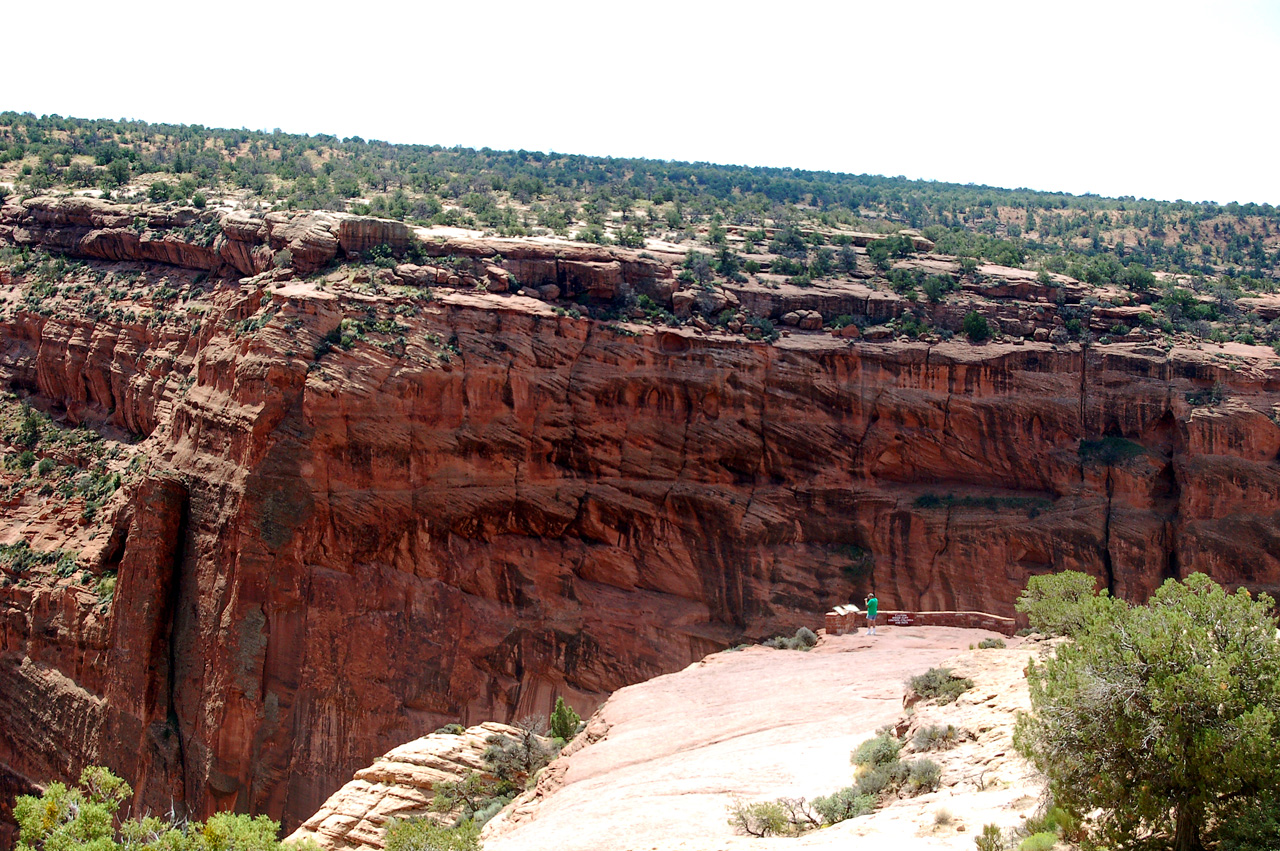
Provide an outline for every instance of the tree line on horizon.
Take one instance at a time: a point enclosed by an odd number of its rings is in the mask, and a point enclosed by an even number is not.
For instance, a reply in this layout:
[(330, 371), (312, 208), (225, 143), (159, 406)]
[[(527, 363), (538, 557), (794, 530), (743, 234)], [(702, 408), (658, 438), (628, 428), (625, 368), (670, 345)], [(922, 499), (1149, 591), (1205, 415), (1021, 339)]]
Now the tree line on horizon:
[(393, 143), (324, 134), (307, 135), (121, 120), (69, 118), (0, 112), (0, 169), (22, 194), (95, 188), (109, 194), (140, 180), (151, 202), (201, 203), (217, 194), (232, 193), (271, 208), (335, 210), (377, 215), (417, 223), (474, 227), (513, 237), (543, 231), (598, 242), (642, 243), (645, 234), (701, 239), (735, 225), (743, 232), (792, 224), (825, 231), (921, 229), (938, 241), (940, 251), (1011, 265), (1035, 264), (1056, 271), (1087, 269), (1094, 258), (1178, 273), (1272, 280), (1280, 263), (1280, 210), (1268, 204), (1141, 200), (795, 169)]

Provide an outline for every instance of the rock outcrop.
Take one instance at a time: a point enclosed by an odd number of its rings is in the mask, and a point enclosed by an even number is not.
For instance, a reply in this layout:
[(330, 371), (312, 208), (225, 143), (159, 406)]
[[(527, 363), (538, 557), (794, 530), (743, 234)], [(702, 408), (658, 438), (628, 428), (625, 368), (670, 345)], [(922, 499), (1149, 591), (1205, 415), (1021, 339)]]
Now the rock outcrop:
[(327, 851), (345, 851), (352, 849), (379, 851), (385, 847), (385, 833), (389, 820), (429, 816), (438, 784), (462, 779), (472, 771), (484, 775), (487, 770), (482, 757), (487, 747), (486, 740), (493, 735), (519, 736), (520, 730), (502, 724), (487, 722), (458, 733), (439, 732), (422, 737), (393, 749), (356, 773), (353, 779), (332, 795), (317, 812), (288, 837), (289, 843), (313, 840)]
[[(1040, 780), (1011, 747), (1016, 712), (1030, 707), (1023, 667), (1037, 647), (1014, 639), (1009, 650), (962, 651), (991, 633), (935, 627), (911, 628), (884, 627), (876, 636), (826, 637), (809, 653), (758, 647), (711, 656), (685, 670), (618, 691), (592, 717), (585, 732), (541, 775), (535, 789), (516, 799), (483, 829), (486, 851), (550, 848), (573, 851), (681, 848), (691, 851), (760, 848), (760, 839), (735, 834), (726, 815), (735, 798), (749, 802), (828, 795), (854, 782), (849, 753), (883, 727), (894, 728), (908, 739), (924, 724), (955, 725), (957, 744), (953, 749), (918, 754), (908, 745), (902, 758), (928, 757), (942, 766), (939, 790), (890, 801), (878, 811), (788, 840), (808, 849), (844, 849), (861, 843), (911, 849), (973, 849), (973, 838), (989, 822), (1011, 831), (1039, 805)], [(904, 678), (941, 664), (974, 681), (975, 686), (950, 705), (919, 704), (911, 716), (903, 716)], [(951, 817), (943, 824), (935, 816), (944, 808)]]
[[(157, 238), (158, 216), (186, 222), (180, 210), (122, 213), (108, 205), (10, 201), (0, 217), (0, 241), (58, 248), (92, 263), (72, 283), (82, 287), (27, 301), (22, 296), (0, 310), (0, 382), (68, 422), (131, 433), (149, 464), (82, 557), (88, 570), (118, 570), (119, 588), (107, 609), (86, 589), (53, 579), (0, 585), (0, 761), (32, 779), (74, 776), (85, 763), (105, 762), (137, 783), (139, 804), (167, 810), (171, 800), (199, 816), (234, 807), (282, 818), (292, 830), (361, 766), (425, 730), (547, 711), (558, 694), (586, 714), (619, 687), (677, 669), (745, 636), (759, 638), (803, 625), (874, 584), (885, 609), (975, 609), (1006, 615), (1028, 575), (1069, 567), (1095, 574), (1114, 593), (1141, 598), (1165, 578), (1200, 570), (1259, 590), (1280, 590), (1280, 369), (1269, 349), (1237, 346), (1226, 361), (1212, 353), (1142, 343), (1086, 347), (1022, 340), (977, 346), (843, 337), (799, 328), (800, 309), (831, 317), (840, 305), (795, 305), (798, 323), (772, 345), (694, 323), (680, 328), (590, 319), (546, 301), (477, 286), (509, 273), (524, 293), (538, 284), (590, 299), (618, 288), (674, 292), (675, 270), (669, 261), (615, 248), (505, 241), (422, 242), (422, 257), (392, 268), (332, 265), (343, 259), (342, 221), (320, 213), (278, 218), (196, 219)], [(28, 537), (46, 513), (34, 489), (3, 531), (7, 542)], [(142, 280), (110, 304), (91, 303), (98, 274)], [(34, 271), (14, 272), (16, 297), (37, 289)], [(742, 315), (754, 315), (749, 286), (735, 291)], [(169, 243), (164, 268), (142, 243)], [(1034, 315), (1037, 305), (1000, 305)]]

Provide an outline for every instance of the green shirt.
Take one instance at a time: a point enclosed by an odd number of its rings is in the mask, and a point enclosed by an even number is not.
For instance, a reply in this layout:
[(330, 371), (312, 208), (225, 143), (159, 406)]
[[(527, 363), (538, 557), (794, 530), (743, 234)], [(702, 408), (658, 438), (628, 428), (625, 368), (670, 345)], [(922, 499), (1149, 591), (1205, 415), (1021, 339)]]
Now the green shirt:
[(872, 618), (876, 617), (878, 612), (878, 601), (876, 597), (872, 596), (867, 601), (867, 617)]

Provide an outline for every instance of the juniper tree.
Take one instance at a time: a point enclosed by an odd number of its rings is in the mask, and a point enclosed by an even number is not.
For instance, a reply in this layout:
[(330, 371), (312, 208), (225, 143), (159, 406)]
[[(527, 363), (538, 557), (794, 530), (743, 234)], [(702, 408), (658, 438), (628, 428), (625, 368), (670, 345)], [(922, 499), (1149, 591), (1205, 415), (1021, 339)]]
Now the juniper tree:
[(1182, 582), (1168, 580), (1144, 607), (1110, 607), (1106, 617), (1087, 618), (1072, 641), (1059, 647), (1055, 657), (1029, 671), (1033, 715), (1020, 717), (1014, 743), (1047, 776), (1054, 800), (1077, 817), (1092, 814), (1086, 824), (1094, 840), (1110, 848), (1169, 842), (1176, 851), (1201, 849), (1206, 838), (1227, 838), (1244, 826), (1256, 826), (1263, 804), (1280, 794), (1280, 651), (1270, 597), (1253, 598), (1243, 588), (1231, 595), (1203, 574), (1194, 574)]

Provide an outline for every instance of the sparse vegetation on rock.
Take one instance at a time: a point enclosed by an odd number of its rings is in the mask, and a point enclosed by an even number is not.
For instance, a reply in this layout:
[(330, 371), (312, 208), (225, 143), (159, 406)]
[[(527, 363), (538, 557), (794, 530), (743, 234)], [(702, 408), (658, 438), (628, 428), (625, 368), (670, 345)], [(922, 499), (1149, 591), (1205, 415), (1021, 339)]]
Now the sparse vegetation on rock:
[(479, 851), (482, 847), (479, 837), (480, 826), (469, 821), (456, 826), (441, 825), (424, 818), (394, 820), (387, 828), (385, 851)]
[(913, 676), (907, 680), (910, 690), (924, 700), (933, 700), (940, 704), (950, 703), (966, 690), (973, 687), (973, 682), (966, 678), (954, 676), (949, 668), (932, 668), (922, 674)]
[(764, 646), (776, 649), (807, 651), (817, 644), (818, 639), (816, 634), (808, 628), (803, 626), (798, 628), (793, 636), (776, 636), (763, 642)]

